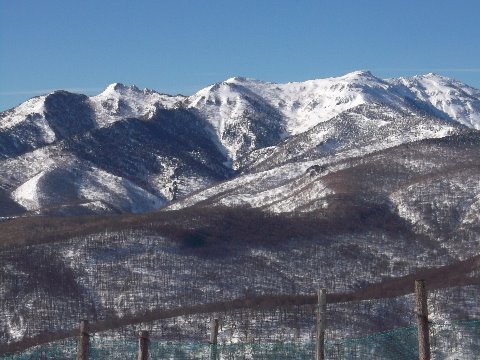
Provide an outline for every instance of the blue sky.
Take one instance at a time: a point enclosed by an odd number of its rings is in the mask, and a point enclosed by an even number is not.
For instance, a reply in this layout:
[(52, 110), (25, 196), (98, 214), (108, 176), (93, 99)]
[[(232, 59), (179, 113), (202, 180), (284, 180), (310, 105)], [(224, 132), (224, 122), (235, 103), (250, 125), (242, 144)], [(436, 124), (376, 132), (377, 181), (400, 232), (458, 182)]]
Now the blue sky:
[(117, 82), (151, 88), (162, 92), (190, 94), (209, 84), (237, 75), (277, 82), (297, 81), (339, 75), (358, 69), (370, 70), (379, 77), (404, 76), (433, 72), (456, 78), (480, 89), (480, 0), (445, 1), (441, 0), (337, 0), (333, 1), (271, 0), (155, 0), (70, 1), (66, 0), (0, 0), (0, 110), (5, 110), (31, 97), (56, 89), (66, 89), (91, 95), (99, 92), (110, 83)]

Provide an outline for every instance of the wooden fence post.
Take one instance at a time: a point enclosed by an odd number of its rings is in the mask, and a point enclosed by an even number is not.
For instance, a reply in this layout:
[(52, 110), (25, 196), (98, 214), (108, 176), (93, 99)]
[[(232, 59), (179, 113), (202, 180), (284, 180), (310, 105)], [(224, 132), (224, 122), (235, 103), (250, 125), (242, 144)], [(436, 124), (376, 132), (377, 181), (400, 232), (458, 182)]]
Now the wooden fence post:
[(429, 333), (428, 314), (427, 293), (424, 280), (415, 280), (415, 296), (416, 312), (418, 331), (417, 329), (418, 338), (419, 360), (431, 360), (430, 344)]
[(137, 360), (148, 360), (149, 358), (149, 352), (148, 348), (149, 342), (149, 332), (147, 331), (141, 331), (139, 335), (139, 348), (138, 353)]
[(322, 289), (318, 291), (317, 323), (316, 330), (317, 330), (316, 335), (316, 347), (315, 360), (325, 360), (325, 339), (326, 317), (326, 289)]
[(77, 353), (77, 360), (88, 360), (89, 343), (88, 322), (87, 320), (82, 320), (80, 323), (80, 336)]
[(212, 319), (211, 323), (211, 327), (210, 342), (209, 340), (210, 346), (210, 359), (212, 360), (216, 360), (217, 358), (217, 343), (218, 339), (219, 321), (218, 319)]

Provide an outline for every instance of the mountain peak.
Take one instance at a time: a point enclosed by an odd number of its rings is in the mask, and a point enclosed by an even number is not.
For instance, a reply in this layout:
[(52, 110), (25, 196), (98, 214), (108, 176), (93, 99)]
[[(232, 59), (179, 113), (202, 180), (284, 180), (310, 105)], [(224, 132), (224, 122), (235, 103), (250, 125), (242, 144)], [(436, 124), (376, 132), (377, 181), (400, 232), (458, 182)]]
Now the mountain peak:
[(222, 82), (223, 84), (232, 85), (239, 85), (249, 87), (263, 86), (267, 86), (272, 83), (261, 80), (256, 79), (254, 78), (238, 76), (236, 76), (228, 79)]
[(366, 70), (356, 70), (358, 71), (354, 71), (350, 73), (350, 74), (358, 76), (372, 76), (374, 75), (370, 72), (372, 71)]
[(237, 76), (233, 77), (232, 77), (224, 81), (228, 83), (235, 82), (244, 82), (248, 80), (252, 80), (245, 77)]
[(417, 77), (420, 78), (432, 80), (441, 81), (447, 81), (451, 82), (452, 80), (452, 79), (438, 74), (433, 72), (430, 72), (428, 73)]
[(119, 91), (125, 89), (125, 85), (121, 83), (111, 83), (113, 84), (108, 85), (106, 89), (107, 90), (115, 91)]
[(371, 78), (378, 79), (368, 70), (358, 70), (346, 74), (340, 77), (343, 78)]
[(130, 86), (125, 85), (122, 83), (113, 83), (109, 85), (108, 85), (104, 92), (116, 92), (121, 93), (127, 91), (140, 92), (141, 90), (135, 85), (128, 85)]
[(379, 85), (383, 87), (385, 80), (377, 77), (367, 70), (358, 70), (346, 74), (342, 76), (330, 78), (329, 80), (334, 82), (347, 83), (351, 84), (353, 86), (357, 86), (359, 85), (363, 87), (365, 86), (369, 87), (373, 85), (375, 87)]

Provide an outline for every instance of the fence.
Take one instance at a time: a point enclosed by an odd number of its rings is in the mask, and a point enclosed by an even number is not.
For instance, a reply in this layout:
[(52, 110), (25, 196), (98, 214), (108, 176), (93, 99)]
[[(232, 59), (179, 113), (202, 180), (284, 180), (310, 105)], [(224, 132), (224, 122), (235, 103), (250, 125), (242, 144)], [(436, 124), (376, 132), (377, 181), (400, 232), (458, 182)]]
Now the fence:
[[(418, 359), (416, 327), (406, 327), (358, 338), (339, 339), (325, 342), (325, 358), (332, 360), (358, 360), (362, 359), (405, 360)], [(478, 359), (480, 355), (480, 320), (470, 320), (439, 324), (432, 324), (431, 328), (432, 352), (433, 359)], [(235, 359), (294, 360), (314, 360), (315, 344), (311, 342), (301, 343), (288, 343), (218, 344), (216, 351), (220, 359), (231, 360)], [(151, 339), (149, 345), (150, 359), (176, 359), (180, 360), (207, 359), (211, 358), (212, 347), (206, 341), (202, 343), (196, 342), (191, 343)], [(89, 359), (135, 359), (138, 355), (138, 343), (133, 339), (93, 335), (90, 342)], [(64, 341), (53, 343), (35, 348), (21, 354), (15, 354), (0, 356), (1, 360), (62, 359), (75, 359), (77, 350), (77, 339), (69, 339)]]
[[(159, 331), (163, 324), (151, 328), (148, 349), (150, 359), (263, 359), (267, 360), (298, 359), (315, 359), (317, 348), (315, 333), (308, 337), (301, 333), (294, 336), (286, 335), (278, 336), (280, 330), (277, 322), (268, 326), (260, 324), (261, 317), (247, 319), (236, 316), (234, 320), (226, 318), (222, 329), (218, 329), (218, 323), (213, 323), (211, 334), (219, 332), (219, 336), (208, 336), (209, 326), (202, 327), (201, 338), (183, 339), (167, 336), (168, 331)], [(327, 329), (324, 347), (324, 358), (329, 360), (372, 359), (418, 359), (421, 355), (418, 351), (418, 337), (417, 326), (411, 326), (419, 312), (413, 310), (414, 299), (410, 296), (403, 299), (394, 299), (402, 306), (392, 306), (393, 302), (377, 305), (372, 311), (377, 312), (384, 308), (394, 312), (400, 317), (408, 316), (403, 323), (411, 325), (398, 327), (392, 330), (376, 332), (365, 336), (358, 336), (351, 330), (350, 336), (338, 337), (338, 329), (346, 327), (343, 321), (334, 323), (335, 318), (340, 319), (342, 304), (330, 305), (328, 310)], [(436, 359), (480, 359), (480, 320), (474, 319), (463, 320), (446, 318), (437, 314), (448, 307), (443, 300), (458, 302), (452, 293), (431, 292), (430, 311), (432, 318), (427, 322), (431, 351), (431, 358)], [(139, 339), (133, 336), (133, 331), (121, 333), (112, 332), (93, 333), (89, 336), (88, 359), (139, 359)], [(76, 359), (79, 339), (72, 338), (32, 348), (20, 354), (0, 355), (1, 360), (52, 359)], [(300, 326), (311, 330), (317, 326), (313, 313), (302, 309), (306, 322)], [(364, 308), (371, 308), (373, 301), (348, 305), (355, 310), (344, 314), (362, 313)], [(466, 303), (478, 313), (477, 299), (473, 297), (474, 292), (466, 291), (462, 295), (471, 294), (473, 298), (465, 299)], [(177, 320), (174, 326), (195, 329), (198, 323), (188, 324), (184, 321)], [(290, 322), (294, 316), (278, 311), (278, 318), (283, 318), (283, 324)], [(355, 320), (350, 315), (346, 321), (363, 323), (367, 317), (360, 316)], [(277, 336), (261, 337), (256, 332), (277, 332)], [(235, 326), (234, 321), (237, 322), (237, 332), (230, 337), (226, 336)], [(239, 323), (250, 324), (247, 328), (240, 328)], [(459, 316), (466, 316), (465, 308)], [(241, 338), (238, 334), (244, 332), (245, 336)], [(82, 332), (88, 333), (88, 329), (83, 328)], [(246, 335), (247, 329), (251, 335)]]

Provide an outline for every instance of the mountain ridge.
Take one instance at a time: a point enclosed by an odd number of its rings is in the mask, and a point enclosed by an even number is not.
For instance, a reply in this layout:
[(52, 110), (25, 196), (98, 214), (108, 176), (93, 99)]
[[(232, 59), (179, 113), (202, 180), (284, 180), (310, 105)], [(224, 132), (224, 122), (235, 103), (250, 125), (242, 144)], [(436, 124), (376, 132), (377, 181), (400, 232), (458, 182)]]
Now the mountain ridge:
[[(260, 171), (299, 161), (315, 161), (328, 162), (335, 158), (357, 156), (421, 139), (441, 137), (480, 127), (480, 91), (454, 80), (433, 74), (429, 74), (408, 78), (380, 79), (368, 71), (361, 70), (336, 77), (280, 84), (243, 77), (234, 77), (206, 87), (191, 96), (161, 94), (154, 90), (114, 83), (97, 95), (91, 96), (59, 91), (33, 98), (14, 108), (0, 113), (0, 164), (4, 173), (0, 181), (6, 203), (16, 202), (25, 213), (42, 214), (44, 209), (60, 206), (59, 214), (78, 213), (150, 211), (166, 205), (171, 201), (244, 173)], [(63, 177), (71, 184), (63, 188), (47, 185)], [(90, 179), (87, 186), (75, 181), (75, 167), (83, 170), (84, 176), (77, 172), (78, 178)], [(111, 188), (101, 186), (102, 179), (108, 179), (122, 185)], [(132, 193), (144, 193), (140, 198)]]
[[(95, 97), (59, 91), (29, 101), (0, 115), (0, 314), (0, 343), (32, 344), (37, 340), (78, 326), (78, 319), (88, 319), (93, 323), (132, 319), (149, 320), (144, 316), (194, 307), (217, 311), (234, 299), (247, 299), (245, 305), (254, 306), (248, 299), (272, 299), (272, 293), (288, 299), (310, 298), (320, 288), (329, 289), (329, 293), (364, 294), (376, 295), (411, 287), (414, 277), (432, 275), (430, 283), (478, 284), (478, 253), (480, 234), (480, 131), (476, 129), (477, 91), (431, 74), (411, 81), (379, 79), (364, 70), (341, 77), (286, 84), (276, 84), (236, 77), (211, 86), (189, 97), (171, 96), (116, 83)], [(363, 334), (407, 325), (398, 309), (406, 307), (405, 298), (388, 299), (368, 322), (354, 303), (342, 315)], [(446, 291), (443, 297), (448, 311), (435, 312), (435, 321), (448, 321), (454, 316), (479, 313), (470, 300), (479, 294), (478, 286), (463, 289), (465, 297), (450, 297), (458, 288)], [(337, 336), (344, 338), (358, 333), (339, 319)], [(312, 327), (306, 325), (302, 331), (308, 339)]]

